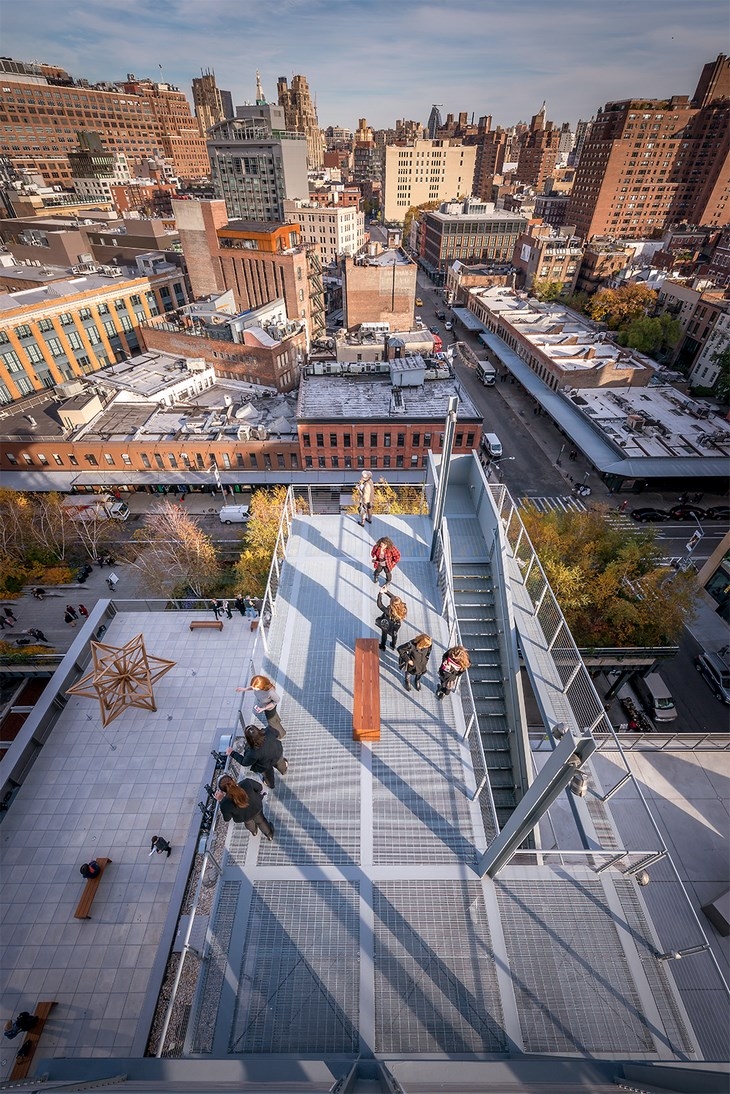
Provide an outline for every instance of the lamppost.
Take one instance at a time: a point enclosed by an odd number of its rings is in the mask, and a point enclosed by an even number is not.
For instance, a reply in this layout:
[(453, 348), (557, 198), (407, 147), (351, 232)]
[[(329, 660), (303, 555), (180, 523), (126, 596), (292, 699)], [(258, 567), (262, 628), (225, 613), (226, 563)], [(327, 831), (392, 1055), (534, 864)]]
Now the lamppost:
[(513, 457), (505, 457), (496, 464), (497, 478), (499, 483), (502, 483), (503, 479), (503, 471), (502, 464), (512, 461), (516, 460), (516, 457), (512, 456)]
[(225, 491), (222, 483), (220, 477), (219, 469), (214, 462), (208, 470), (214, 477), (216, 485), (220, 488), (222, 496), (223, 503), (225, 503)]

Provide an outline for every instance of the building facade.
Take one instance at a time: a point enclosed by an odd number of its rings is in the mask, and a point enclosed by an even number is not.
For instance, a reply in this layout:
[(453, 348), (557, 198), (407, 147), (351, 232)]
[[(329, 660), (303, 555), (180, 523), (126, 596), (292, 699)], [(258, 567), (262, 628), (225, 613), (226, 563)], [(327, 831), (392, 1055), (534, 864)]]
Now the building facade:
[(125, 154), (130, 162), (152, 156), (169, 156), (179, 177), (189, 179), (207, 176), (209, 169), (205, 146), (185, 95), (169, 84), (130, 80), (112, 90), (55, 82), (41, 75), (38, 65), (23, 65), (21, 73), (4, 71), (11, 62), (0, 60), (0, 125), (4, 131), (3, 147), (17, 169), (40, 173), (48, 183), (70, 185), (71, 175), (68, 153), (76, 146), (78, 132), (83, 130), (99, 132), (106, 148), (113, 152)]
[(363, 323), (386, 323), (389, 331), (409, 331), (413, 328), (416, 293), (417, 266), (399, 247), (379, 252), (375, 247), (370, 247), (367, 254), (355, 258), (345, 257), (343, 271), (343, 297), (344, 327), (349, 330)]
[(730, 60), (721, 54), (715, 62), (705, 66), (693, 99), (677, 95), (665, 100), (626, 100), (609, 103), (599, 111), (582, 150), (566, 218), (584, 239), (600, 236), (639, 238), (680, 223), (724, 225), (730, 216)]
[(94, 372), (138, 352), (140, 347), (138, 337), (140, 324), (154, 316), (183, 306), (188, 298), (183, 277), (179, 269), (155, 276), (119, 276), (92, 274), (55, 282), (51, 288), (37, 288), (0, 296), (0, 403), (10, 403), (36, 392)]
[(518, 182), (532, 187), (537, 190), (542, 189), (545, 180), (554, 174), (557, 159), (560, 151), (561, 133), (546, 116), (546, 105), (543, 101), (541, 109), (532, 119), (529, 131), (524, 136), (514, 177)]
[(229, 117), (233, 116), (232, 111), (228, 114), (225, 108), (223, 95), (227, 94), (230, 100), (230, 93), (223, 93), (217, 86), (214, 72), (201, 70), (201, 76), (193, 79), (192, 84), (192, 91), (195, 115), (198, 122), (201, 137), (205, 139), (210, 128)]
[(286, 77), (280, 77), (277, 82), (278, 103), (284, 109), (287, 130), (301, 134), (305, 137), (307, 145), (307, 162), (310, 170), (317, 170), (322, 167), (325, 147), (325, 140), (319, 125), (315, 105), (312, 99), (306, 77), (302, 75), (294, 75), (290, 89)]
[(536, 281), (560, 283), (562, 293), (569, 294), (573, 292), (580, 267), (583, 250), (582, 242), (574, 236), (572, 228), (557, 230), (546, 224), (531, 224), (525, 233), (520, 235), (515, 245), (512, 262), (517, 271), (517, 287), (531, 290)]
[(491, 203), (483, 203), (469, 199), (462, 203), (443, 203), (438, 210), (424, 211), (420, 218), (419, 253), (434, 270), (444, 273), (455, 260), (470, 264), (511, 261), (517, 240), (527, 227), (527, 219), (498, 209)]
[(385, 150), (384, 192), (383, 196), (385, 220), (402, 222), (409, 207), (436, 201), (441, 202), (467, 198), (472, 192), (477, 147), (450, 140), (416, 140), (406, 145), (389, 145)]
[(311, 202), (284, 201), (285, 217), (288, 222), (299, 224), (301, 242), (318, 246), (324, 265), (332, 265), (341, 255), (354, 255), (362, 249), (365, 241), (364, 214), (354, 205), (322, 205)]
[(306, 137), (294, 132), (272, 133), (268, 125), (255, 123), (244, 117), (218, 123), (208, 132), (207, 147), (215, 196), (225, 202), (229, 218), (262, 221), (282, 221), (284, 217), (284, 199), (306, 200), (308, 196), (307, 155)]

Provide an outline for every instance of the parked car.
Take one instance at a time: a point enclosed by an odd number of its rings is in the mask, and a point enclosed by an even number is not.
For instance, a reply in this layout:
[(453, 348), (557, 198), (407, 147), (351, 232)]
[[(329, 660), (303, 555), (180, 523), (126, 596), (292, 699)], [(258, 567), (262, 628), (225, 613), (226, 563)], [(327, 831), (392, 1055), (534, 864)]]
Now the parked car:
[(450, 321), (446, 321), (445, 324), (445, 329), (450, 332), (453, 328), (453, 323)]
[(433, 334), (439, 334), (439, 328), (438, 328), (434, 326), (430, 326), (429, 331)]
[(446, 315), (445, 311), (441, 310), (437, 310), (439, 311), (436, 311), (436, 318), (441, 321), (443, 321), (446, 319)]
[(720, 505), (716, 506), (711, 506), (705, 510), (705, 518), (713, 520), (730, 520), (730, 506), (724, 505)]
[(697, 669), (704, 677), (719, 700), (730, 706), (730, 669), (719, 653), (705, 651), (696, 658), (695, 664)]
[(703, 519), (706, 515), (706, 510), (696, 505), (684, 504), (673, 506), (669, 511), (672, 517), (677, 520), (684, 520)]
[(668, 511), (658, 509), (645, 507), (646, 508), (638, 508), (631, 511), (631, 517), (638, 522), (646, 522), (655, 523), (667, 521), (672, 519)]

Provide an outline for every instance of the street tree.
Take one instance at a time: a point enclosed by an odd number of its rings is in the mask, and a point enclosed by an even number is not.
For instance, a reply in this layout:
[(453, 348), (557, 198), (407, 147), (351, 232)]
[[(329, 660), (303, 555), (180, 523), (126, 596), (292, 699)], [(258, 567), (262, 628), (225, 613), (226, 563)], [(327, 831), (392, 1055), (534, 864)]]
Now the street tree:
[(636, 529), (607, 521), (607, 507), (597, 507), (591, 512), (541, 512), (533, 505), (522, 510), (523, 522), (577, 644), (582, 647), (631, 646), (659, 646), (676, 643), (685, 623), (692, 617), (697, 582), (690, 573), (676, 573), (660, 563), (662, 556), (654, 529)]
[(604, 289), (596, 293), (587, 304), (588, 313), (594, 321), (604, 323), (611, 329), (619, 330), (625, 328), (635, 319), (646, 314), (655, 305), (658, 294), (644, 285), (632, 282), (615, 289)]
[(681, 325), (676, 318), (667, 314), (656, 317), (651, 317), (644, 315), (638, 316), (621, 329), (616, 339), (619, 344), (634, 348), (644, 353), (653, 355), (660, 352), (665, 352), (675, 344), (681, 335), (682, 329)]
[(129, 551), (126, 559), (134, 568), (150, 592), (166, 597), (188, 590), (195, 596), (201, 598), (214, 588), (220, 576), (220, 565), (212, 539), (201, 530), (198, 524), (181, 506), (164, 501), (151, 510), (144, 520), (143, 526), (134, 532), (132, 539), (133, 550)]
[(276, 546), (280, 523), (287, 495), (287, 488), (282, 485), (270, 488), (258, 490), (252, 495), (249, 512), (250, 518), (245, 529), (245, 545), (234, 568), (237, 591), (242, 592), (246, 595), (260, 596), (264, 594), (273, 556)]

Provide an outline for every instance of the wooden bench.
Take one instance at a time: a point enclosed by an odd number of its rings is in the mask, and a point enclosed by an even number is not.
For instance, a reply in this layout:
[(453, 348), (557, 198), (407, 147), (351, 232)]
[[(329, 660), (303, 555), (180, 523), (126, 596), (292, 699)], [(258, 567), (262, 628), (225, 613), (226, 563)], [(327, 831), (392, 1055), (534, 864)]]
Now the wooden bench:
[(353, 740), (380, 740), (380, 680), (379, 641), (373, 638), (358, 638), (355, 643), (353, 706)]
[(43, 1029), (52, 1009), (57, 1005), (57, 1001), (42, 1001), (37, 1004), (35, 1014), (39, 1020), (32, 1030), (26, 1033), (21, 1049), (28, 1045), (27, 1055), (16, 1061), (9, 1076), (10, 1081), (27, 1077)]
[(93, 878), (86, 879), (83, 894), (74, 914), (74, 917), (78, 919), (89, 919), (91, 918), (89, 913), (95, 897), (97, 889), (106, 868), (112, 861), (110, 858), (97, 858), (96, 860), (101, 868), (100, 874)]
[(223, 626), (223, 622), (220, 620), (194, 620), (190, 622), (189, 627), (190, 631), (198, 629), (215, 629), (222, 632)]

